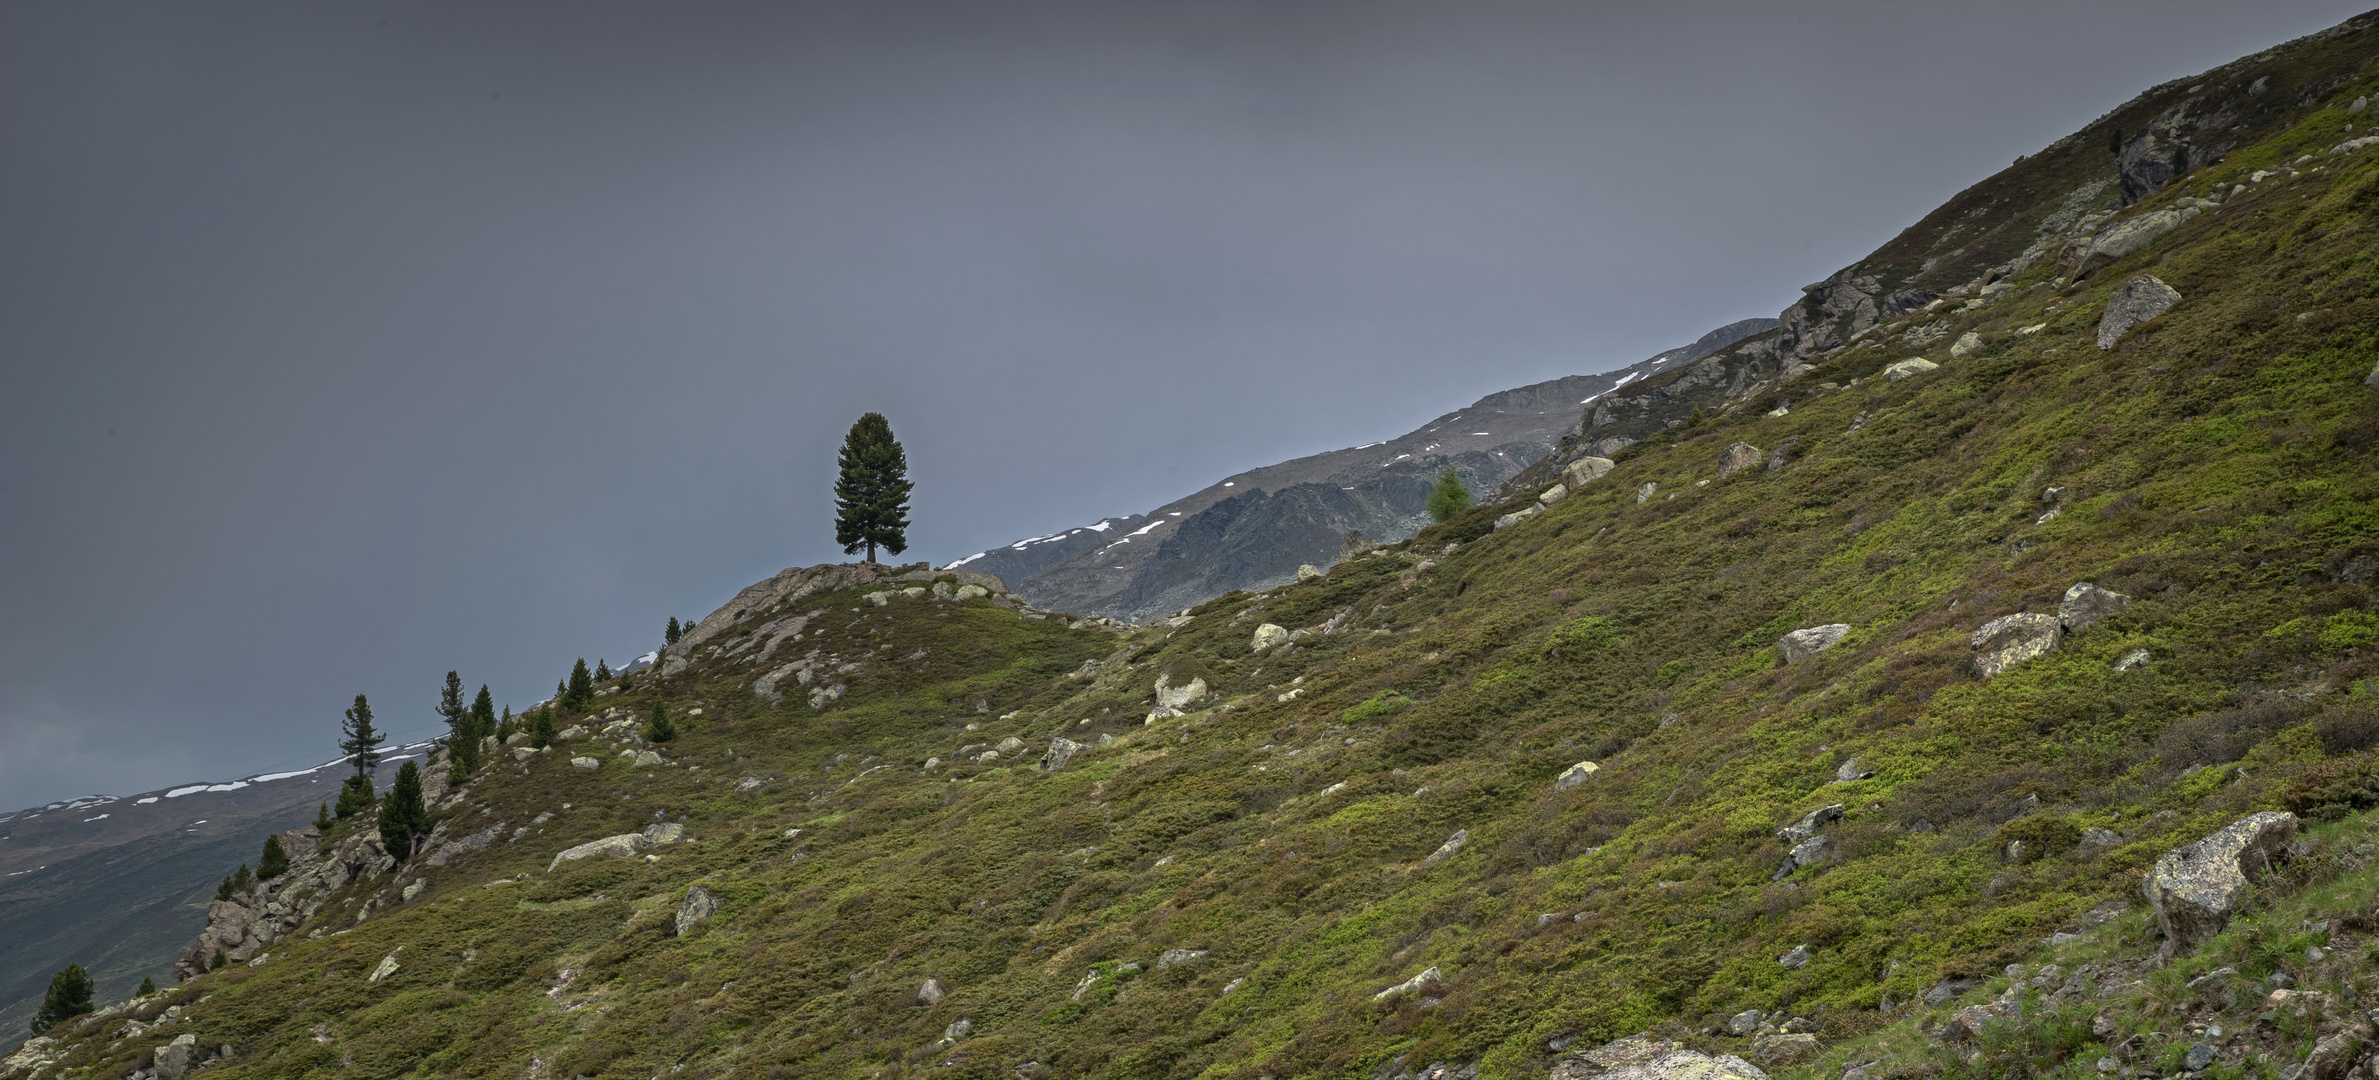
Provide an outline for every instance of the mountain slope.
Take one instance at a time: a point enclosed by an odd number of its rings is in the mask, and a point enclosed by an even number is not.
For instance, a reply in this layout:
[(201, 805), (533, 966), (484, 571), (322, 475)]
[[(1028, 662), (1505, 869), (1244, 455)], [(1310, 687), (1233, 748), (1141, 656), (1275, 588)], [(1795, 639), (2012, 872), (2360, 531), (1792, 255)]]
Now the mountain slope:
[[(1611, 470), (1548, 504), (1516, 497), (1339, 563), (1321, 579), (1219, 597), (1164, 623), (1121, 630), (1026, 610), (982, 581), (882, 567), (812, 567), (751, 588), (700, 624), (705, 634), (544, 752), (506, 754), (442, 805), (438, 846), (401, 867), (382, 863), (360, 822), (324, 838), (336, 884), (250, 902), (312, 909), (251, 961), (62, 1032), (0, 1067), (0, 1076), (126, 1075), (178, 1034), (232, 1051), (222, 1075), (782, 1076), (1589, 1076), (1611, 1067), (1580, 1051), (1641, 1030), (1814, 1078), (1825, 1053), (1912, 1036), (1894, 1075), (2096, 1073), (2091, 1045), (2160, 1046), (2134, 1074), (2180, 1075), (2184, 1048), (2061, 1013), (2045, 1058), (1988, 1040), (1977, 1057), (1922, 1049), (1970, 979), (2045, 956), (2051, 934), (2141, 933), (2140, 875), (2163, 855), (2255, 810), (2362, 813), (2379, 793), (2379, 267), (2368, 242), (2379, 197), (2379, 141), (2363, 145), (2379, 21), (2367, 17), (2221, 73), (2222, 92), (2260, 98), (2296, 71), (2325, 89), (2238, 136), (2226, 159), (2053, 239), (2089, 243), (2070, 274), (2044, 260), (1946, 301), (1804, 357), (1773, 336), (1713, 357), (1769, 373), (1688, 388), (1713, 404), (1616, 452)], [(2226, 1057), (2214, 1078), (2277, 1073), (2319, 1033), (2237, 985), (2237, 1010), (2266, 1009), (2266, 1059)], [(2302, 957), (2314, 931), (2242, 920), (2226, 949)], [(2195, 988), (2124, 960), (2116, 969), (2169, 1016)], [(1729, 1023), (1748, 1009), (1786, 1014), (1799, 1044)], [(656, 747), (636, 734), (656, 704), (689, 730)], [(2150, 271), (2180, 298), (2144, 321), (2139, 315)], [(2139, 235), (2141, 222), (2171, 224), (2116, 255), (2097, 241)], [(2307, 860), (2368, 829), (2316, 833)], [(561, 856), (607, 836), (621, 855)], [(2266, 904), (2308, 877), (2265, 879)]]
[(1314, 455), (1243, 472), (1150, 512), (1018, 541), (947, 564), (999, 576), (1040, 607), (1140, 621), (1240, 588), (1263, 588), (1294, 579), (1299, 565), (1329, 566), (1352, 531), (1374, 542), (1401, 541), (1426, 524), (1425, 497), (1440, 472), (1452, 466), (1473, 490), (1487, 490), (1544, 456), (1564, 430), (1574, 427), (1579, 408), (1608, 392), (1700, 358), (1774, 326), (1774, 320), (1752, 318), (1718, 328), (1694, 342), (1611, 372), (1553, 380), (1492, 394), (1396, 439)]

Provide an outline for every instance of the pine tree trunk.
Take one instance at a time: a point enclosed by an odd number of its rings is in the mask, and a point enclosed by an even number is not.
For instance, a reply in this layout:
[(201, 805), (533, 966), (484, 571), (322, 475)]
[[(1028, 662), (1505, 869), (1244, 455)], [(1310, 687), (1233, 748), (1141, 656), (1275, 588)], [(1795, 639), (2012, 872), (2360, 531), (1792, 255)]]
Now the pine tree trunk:
[(876, 564), (876, 544), (872, 541), (866, 542), (866, 562), (871, 565)]

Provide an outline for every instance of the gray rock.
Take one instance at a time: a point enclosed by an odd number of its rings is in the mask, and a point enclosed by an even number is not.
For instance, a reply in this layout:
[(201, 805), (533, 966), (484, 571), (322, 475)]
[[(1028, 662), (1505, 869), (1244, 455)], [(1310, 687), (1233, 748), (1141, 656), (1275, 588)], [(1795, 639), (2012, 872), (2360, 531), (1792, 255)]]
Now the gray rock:
[(1586, 456), (1572, 462), (1563, 469), (1560, 480), (1568, 489), (1575, 490), (1608, 474), (1616, 465), (1610, 458), (1598, 456)]
[(1623, 1038), (1593, 1049), (1566, 1054), (1552, 1063), (1553, 1080), (1585, 1080), (1607, 1076), (1615, 1070), (1640, 1069), (1682, 1049), (1678, 1043), (1654, 1038), (1645, 1032)]
[(1747, 443), (1739, 441), (1731, 444), (1722, 451), (1718, 465), (1718, 477), (1722, 479), (1736, 472), (1760, 464), (1764, 456), (1760, 449)]
[(2252, 883), (2270, 870), (2272, 862), (2296, 835), (2298, 821), (2292, 813), (2268, 811), (2250, 815), (2196, 842), (2174, 850), (2160, 858), (2143, 881), (2143, 890), (2165, 935), (2167, 952), (2189, 951), (2221, 931), (2251, 889)]
[(2058, 607), (2058, 616), (2064, 632), (2068, 634), (2078, 633), (2126, 607), (2132, 599), (2127, 595), (2110, 591), (2084, 581), (2068, 589)]
[(1586, 779), (1599, 770), (1599, 766), (1593, 761), (1580, 761), (1565, 769), (1557, 778), (1555, 785), (1557, 791), (1573, 788), (1583, 783)]
[(2083, 830), (2080, 845), (2084, 848), (2098, 848), (2118, 846), (2122, 843), (2122, 837), (2100, 826), (2093, 826)]
[(1787, 664), (1796, 663), (1832, 647), (1852, 630), (1850, 624), (1827, 624), (1792, 631), (1778, 639), (1778, 646)]
[(2379, 364), (2375, 364), (2374, 368), (2364, 381), (2365, 385), (2379, 387)]
[(2203, 1042), (2196, 1042), (2191, 1045), (2184, 1058), (2183, 1065), (2188, 1072), (2201, 1072), (2213, 1063), (2217, 1054), (2213, 1046)]
[(1959, 1009), (1952, 1013), (1949, 1021), (1936, 1037), (1942, 1041), (1953, 1043), (1971, 1042), (1982, 1034), (1985, 1025), (1994, 1021), (2018, 1019), (2022, 1016), (2021, 1001), (2002, 999)]
[(1163, 951), (1156, 962), (1154, 970), (1162, 971), (1172, 966), (1200, 962), (1207, 956), (1209, 951), (1205, 949), (1174, 948)]
[(1808, 812), (1794, 822), (1778, 830), (1776, 834), (1777, 838), (1789, 844), (1795, 844), (1814, 836), (1828, 824), (1843, 817), (1845, 808), (1843, 804), (1832, 804)]
[(1565, 498), (1570, 489), (1564, 484), (1558, 483), (1540, 492), (1537, 498), (1538, 504), (1548, 508)]
[(1302, 583), (1317, 580), (1325, 576), (1321, 570), (1310, 564), (1300, 564), (1297, 569), (1297, 580)]
[(1819, 1041), (1814, 1034), (1788, 1032), (1758, 1036), (1752, 1040), (1752, 1053), (1764, 1066), (1779, 1067), (1801, 1063), (1815, 1057), (1821, 1050)]
[(1729, 1019), (1727, 1026), (1730, 1033), (1737, 1036), (1749, 1036), (1758, 1030), (1764, 1019), (1763, 1013), (1755, 1008), (1737, 1014)]
[(921, 986), (917, 993), (917, 999), (923, 1004), (930, 1007), (938, 1004), (948, 996), (949, 989), (937, 979), (928, 978)]
[(157, 1049), (154, 1054), (154, 1066), (159, 1080), (179, 1080), (190, 1072), (196, 1052), (196, 1035), (185, 1033), (178, 1036), (168, 1044)]
[(1882, 373), (1888, 382), (1897, 382), (1937, 370), (1940, 365), (1922, 358), (1910, 358), (1887, 366)]
[(1950, 355), (1954, 358), (1963, 358), (1984, 348), (1985, 344), (1978, 334), (1971, 332), (1966, 332), (1950, 347)]
[(1265, 623), (1258, 626), (1254, 632), (1251, 642), (1251, 650), (1260, 653), (1287, 642), (1290, 634), (1284, 627), (1270, 623)]
[(1053, 771), (1063, 768), (1073, 756), (1087, 748), (1085, 744), (1078, 743), (1064, 737), (1053, 737), (1038, 766), (1044, 771)]
[(2298, 1073), (2296, 1080), (2340, 1080), (2350, 1074), (2349, 1069), (2372, 1041), (2375, 1031), (2368, 1014), (2357, 1010), (2346, 1027), (2317, 1040)]
[(1922, 1002), (1927, 1006), (1937, 1006), (1946, 1002), (1981, 985), (1981, 980), (1966, 978), (1941, 980), (1923, 995)]
[(417, 879), (405, 886), (400, 894), (402, 902), (410, 902), (426, 889), (426, 880)]
[(1402, 983), (1392, 986), (1374, 994), (1374, 1000), (1384, 1000), (1390, 997), (1417, 991), (1430, 984), (1442, 981), (1440, 971), (1436, 966), (1432, 966)]
[(1029, 749), (1028, 745), (1021, 739), (1015, 736), (1008, 736), (1001, 739), (994, 748), (1004, 755), (1012, 755), (1023, 752)]
[(2071, 276), (2078, 278), (2145, 248), (2195, 215), (2184, 211), (2166, 209), (2139, 215), (2109, 226), (2094, 237), (2084, 251)]
[(2053, 651), (2062, 639), (2062, 624), (2056, 616), (2030, 613), (2018, 613), (1988, 621), (1971, 636), (1970, 645), (1974, 651), (1973, 668), (1978, 677), (1988, 679), (2022, 661)]
[(714, 895), (702, 885), (696, 884), (688, 889), (675, 916), (675, 931), (678, 936), (684, 936), (695, 926), (710, 919), (717, 913), (718, 903)]
[(600, 768), (601, 762), (595, 758), (584, 755), (571, 757), (570, 764), (575, 768), (593, 770)]
[(1179, 710), (1186, 709), (1205, 699), (1211, 693), (1203, 677), (1193, 677), (1188, 683), (1180, 685), (1170, 685), (1164, 673), (1159, 673), (1154, 687), (1157, 707)]
[(1797, 867), (1810, 866), (1831, 859), (1835, 849), (1830, 837), (1822, 834), (1810, 838), (1794, 846), (1787, 854)]
[(992, 595), (989, 590), (980, 585), (970, 583), (959, 586), (954, 592), (954, 599), (961, 601), (986, 598)]
[(665, 763), (665, 759), (655, 751), (644, 749), (636, 752), (632, 760), (634, 765), (640, 767), (658, 766)]
[(1855, 756), (1846, 760), (1838, 766), (1834, 781), (1841, 783), (1847, 783), (1870, 778), (1876, 774), (1872, 771), (1867, 771), (1859, 769), (1860, 759)]
[(367, 983), (377, 983), (391, 977), (401, 969), (401, 965), (397, 959), (397, 952), (393, 952), (384, 957), (367, 977)]
[(677, 843), (686, 838), (685, 826), (680, 823), (655, 823), (640, 831), (640, 835), (652, 846), (659, 846)]
[(2102, 316), (2098, 329), (2097, 344), (2102, 351), (2111, 349), (2123, 335), (2138, 325), (2165, 313), (2182, 300), (2181, 294), (2152, 275), (2142, 274), (2135, 276), (2116, 288)]
[(1433, 866), (1449, 858), (1459, 851), (1467, 843), (1468, 837), (1467, 830), (1457, 830), (1437, 849), (1423, 860), (1422, 867)]
[(579, 860), (596, 855), (631, 856), (641, 852), (652, 844), (642, 833), (631, 833), (612, 836), (567, 848), (557, 854), (549, 865), (549, 873), (563, 862)]
[(1806, 965), (1814, 957), (1807, 943), (1803, 943), (1795, 946), (1791, 951), (1778, 958), (1778, 963), (1783, 967), (1789, 969), (1797, 969)]
[(1590, 1065), (1579, 1071), (1553, 1073), (1555, 1080), (1578, 1080), (1593, 1076), (1599, 1080), (1768, 1080), (1768, 1074), (1742, 1058), (1731, 1054), (1711, 1057), (1689, 1049), (1674, 1049), (1650, 1061), (1597, 1071)]
[(954, 1043), (966, 1037), (971, 1033), (972, 1027), (971, 1018), (962, 1017), (946, 1027), (941, 1043), (946, 1046)]
[(2149, 650), (2142, 648), (2128, 651), (2113, 664), (2114, 671), (2128, 671), (2148, 665), (2152, 658)]
[(1533, 503), (1519, 510), (1498, 517), (1493, 528), (1498, 531), (1514, 526), (1531, 518), (1542, 512), (1544, 508), (1541, 504)]
[[(1647, 502), (1659, 490), (1656, 482), (1646, 482), (1638, 487), (1636, 501), (1639, 506)], [(2379, 379), (2379, 369), (2375, 369), (2374, 377)]]

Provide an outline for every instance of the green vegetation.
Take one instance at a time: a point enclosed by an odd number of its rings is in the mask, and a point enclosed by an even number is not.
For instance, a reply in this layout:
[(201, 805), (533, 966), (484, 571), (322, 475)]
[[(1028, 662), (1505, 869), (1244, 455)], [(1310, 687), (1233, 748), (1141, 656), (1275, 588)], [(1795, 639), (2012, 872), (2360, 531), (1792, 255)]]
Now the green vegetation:
[(279, 877), (288, 871), (289, 863), (285, 850), (277, 835), (266, 837), (255, 874), (258, 880), (271, 880)]
[(370, 806), (376, 798), (370, 773), (379, 762), (379, 748), (386, 736), (374, 727), (372, 711), (365, 695), (358, 693), (352, 706), (344, 712), (340, 749), (356, 771), (345, 780), (336, 804), (336, 815), (340, 820), (352, 817)]
[(556, 702), (563, 710), (574, 712), (583, 711), (590, 707), (595, 697), (594, 677), (581, 658), (576, 660), (565, 684), (557, 689)]
[(1432, 519), (1439, 523), (1447, 522), (1472, 505), (1472, 496), (1454, 469), (1449, 467), (1440, 474), (1426, 499), (1426, 509)]
[(883, 415), (869, 411), (853, 424), (838, 455), (840, 472), (835, 488), (837, 512), (836, 541), (848, 555), (865, 551), (865, 561), (874, 564), (878, 547), (896, 556), (906, 549), (907, 503), (913, 484), (908, 480), (905, 453)]
[(419, 849), (420, 842), (432, 830), (429, 813), (424, 801), (420, 770), (415, 762), (406, 760), (400, 768), (388, 798), (382, 805), (378, 817), (378, 828), (384, 850), (401, 862), (410, 859)]
[(31, 1023), (32, 1035), (41, 1035), (54, 1026), (72, 1017), (88, 1013), (94, 1010), (94, 982), (81, 965), (72, 963), (54, 976), (44, 997), (43, 1003)]
[(652, 704), (647, 724), (645, 728), (645, 737), (652, 742), (661, 743), (667, 742), (676, 737), (677, 730), (661, 700), (655, 699)]

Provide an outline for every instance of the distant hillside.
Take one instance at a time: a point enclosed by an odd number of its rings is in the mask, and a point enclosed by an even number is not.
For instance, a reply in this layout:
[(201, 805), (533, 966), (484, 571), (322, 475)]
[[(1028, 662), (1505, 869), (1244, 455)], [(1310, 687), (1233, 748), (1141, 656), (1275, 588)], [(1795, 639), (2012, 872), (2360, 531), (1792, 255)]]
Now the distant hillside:
[(1437, 476), (1450, 465), (1474, 491), (1485, 492), (1542, 458), (1595, 398), (1687, 363), (1777, 325), (1764, 317), (1728, 324), (1691, 343), (1614, 371), (1558, 379), (1492, 394), (1395, 439), (1318, 454), (1237, 474), (1154, 510), (1015, 541), (947, 564), (999, 576), (1035, 605), (1138, 622), (1238, 589), (1264, 588), (1294, 579), (1300, 564), (1326, 567), (1334, 563), (1350, 532), (1377, 543), (1403, 541), (1429, 522), (1423, 503)]

